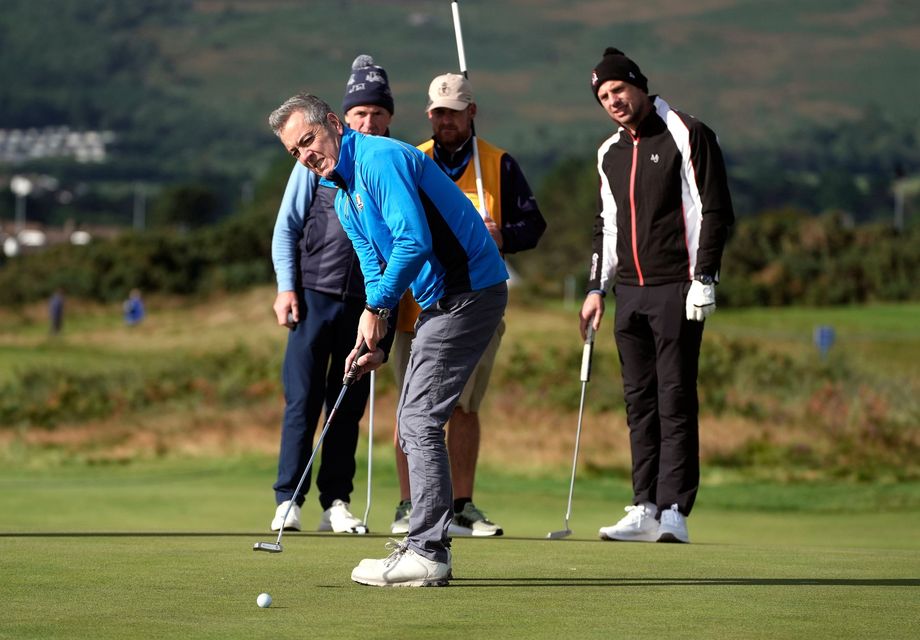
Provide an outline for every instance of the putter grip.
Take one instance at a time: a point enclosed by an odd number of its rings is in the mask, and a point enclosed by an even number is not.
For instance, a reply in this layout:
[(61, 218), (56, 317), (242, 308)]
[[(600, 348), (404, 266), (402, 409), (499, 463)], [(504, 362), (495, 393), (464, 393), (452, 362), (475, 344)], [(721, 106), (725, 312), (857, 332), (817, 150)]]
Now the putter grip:
[(595, 336), (593, 325), (589, 324), (583, 349), (580, 378), (581, 382), (588, 382), (590, 378), (591, 364), (592, 354)]
[(360, 348), (348, 372), (343, 379), (343, 384), (350, 385), (356, 380), (358, 369), (357, 360), (364, 355), (370, 352), (370, 350), (365, 342), (362, 341)]

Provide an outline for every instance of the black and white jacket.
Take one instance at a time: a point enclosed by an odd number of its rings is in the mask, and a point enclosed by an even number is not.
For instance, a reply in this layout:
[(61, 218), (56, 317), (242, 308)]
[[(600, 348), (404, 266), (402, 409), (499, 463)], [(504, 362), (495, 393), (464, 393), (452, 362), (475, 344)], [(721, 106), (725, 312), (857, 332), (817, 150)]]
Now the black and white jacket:
[(695, 274), (706, 274), (718, 279), (723, 248), (734, 217), (723, 157), (713, 131), (700, 121), (670, 107), (661, 97), (653, 96), (653, 110), (641, 123), (635, 136), (622, 127), (600, 146), (597, 157), (600, 186), (597, 213), (595, 220), (588, 290), (607, 290), (616, 283), (644, 286), (692, 280)]

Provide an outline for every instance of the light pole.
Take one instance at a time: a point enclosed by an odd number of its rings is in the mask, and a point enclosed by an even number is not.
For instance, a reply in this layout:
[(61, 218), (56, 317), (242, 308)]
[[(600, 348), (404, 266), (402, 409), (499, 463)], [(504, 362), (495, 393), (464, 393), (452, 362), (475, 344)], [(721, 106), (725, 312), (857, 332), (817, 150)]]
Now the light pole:
[(17, 233), (25, 228), (26, 216), (26, 198), (32, 192), (33, 186), (31, 181), (23, 176), (17, 175), (12, 177), (10, 184), (11, 191), (16, 195), (15, 220), (14, 231)]
[(143, 183), (137, 181), (134, 186), (133, 227), (135, 231), (144, 231), (146, 223), (146, 195)]

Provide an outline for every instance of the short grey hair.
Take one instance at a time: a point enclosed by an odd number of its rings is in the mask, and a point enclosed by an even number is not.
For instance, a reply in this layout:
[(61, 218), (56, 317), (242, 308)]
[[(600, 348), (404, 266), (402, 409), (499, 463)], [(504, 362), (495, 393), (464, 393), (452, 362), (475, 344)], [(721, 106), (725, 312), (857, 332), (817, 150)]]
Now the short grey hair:
[(299, 93), (289, 98), (269, 115), (269, 125), (276, 136), (280, 136), (282, 130), (292, 115), (298, 112), (303, 113), (307, 123), (326, 125), (328, 114), (335, 112), (325, 101), (316, 96), (304, 93)]

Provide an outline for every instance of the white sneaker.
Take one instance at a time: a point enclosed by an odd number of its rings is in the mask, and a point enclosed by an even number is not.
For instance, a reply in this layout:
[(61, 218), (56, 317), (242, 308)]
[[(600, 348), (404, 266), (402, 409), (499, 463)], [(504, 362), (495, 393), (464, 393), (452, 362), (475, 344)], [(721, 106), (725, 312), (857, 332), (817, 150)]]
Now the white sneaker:
[(599, 530), (600, 538), (604, 540), (656, 542), (659, 538), (659, 525), (655, 517), (657, 513), (657, 507), (650, 503), (643, 503), (639, 505), (625, 507), (627, 514), (613, 526), (603, 527)]
[(279, 531), (282, 527), (287, 531), (301, 531), (301, 508), (295, 503), (290, 510), (285, 520), (285, 513), (292, 500), (288, 500), (283, 502), (277, 506), (274, 518), (271, 523), (271, 531)]
[(336, 533), (366, 533), (367, 529), (366, 525), (349, 511), (349, 504), (339, 499), (335, 499), (331, 507), (324, 512), (318, 527), (318, 531), (332, 531)]
[(449, 524), (448, 531), (448, 536), (471, 536), (478, 537), (499, 536), (503, 535), (503, 529), (498, 525), (489, 520), (484, 513), (477, 508), (472, 502), (467, 502), (460, 513), (456, 513)]
[(662, 512), (659, 527), (659, 534), (657, 538), (658, 543), (659, 542), (689, 543), (689, 536), (685, 517), (679, 512), (677, 504), (673, 504), (671, 508)]
[(394, 534), (407, 534), (409, 530), (409, 522), (412, 510), (411, 500), (402, 500), (399, 504), (396, 510), (394, 520), (391, 526), (391, 532)]
[(422, 587), (429, 586), (447, 586), (451, 575), (451, 564), (429, 560), (409, 549), (405, 542), (393, 541), (386, 546), (395, 550), (385, 559), (364, 559), (352, 571), (351, 580), (366, 585), (381, 586)]

